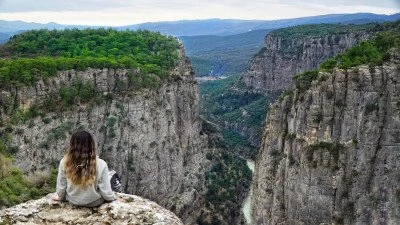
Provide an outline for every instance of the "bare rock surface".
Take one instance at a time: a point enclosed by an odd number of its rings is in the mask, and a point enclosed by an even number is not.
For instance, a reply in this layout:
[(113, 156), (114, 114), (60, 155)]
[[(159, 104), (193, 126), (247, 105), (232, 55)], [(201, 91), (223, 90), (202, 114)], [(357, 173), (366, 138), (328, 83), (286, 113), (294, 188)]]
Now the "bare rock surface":
[(51, 200), (51, 193), (47, 196), (37, 200), (32, 200), (22, 204), (0, 211), (0, 223), (7, 224), (35, 225), (44, 224), (56, 224), (60, 225), (65, 224), (96, 225), (104, 224), (127, 225), (145, 225), (183, 225), (179, 218), (174, 214), (151, 201), (138, 196), (123, 194), (118, 194), (125, 202), (116, 201), (105, 203), (99, 207), (92, 208), (80, 207), (74, 206), (66, 202), (59, 203)]
[(264, 135), (261, 149), (255, 164), (253, 179), (252, 217), (255, 224), (387, 224), (391, 225), (400, 224), (400, 85), (400, 72), (399, 53), (394, 53), (390, 62), (378, 67), (361, 66), (346, 70), (337, 69), (330, 73), (320, 73), (320, 79), (313, 81), (312, 86), (305, 93), (296, 92), (271, 106), (264, 130)]
[(335, 34), (324, 36), (314, 36), (311, 34), (308, 36), (300, 39), (292, 40), (287, 37), (276, 36), (273, 32), (265, 37), (265, 46), (251, 61), (247, 70), (244, 74), (243, 79), (244, 83), (256, 93), (263, 93), (271, 91), (281, 90), (292, 86), (292, 80), (293, 76), (306, 70), (315, 69), (324, 61), (348, 49), (358, 43), (369, 38), (371, 34), (363, 31), (351, 33), (341, 34)]

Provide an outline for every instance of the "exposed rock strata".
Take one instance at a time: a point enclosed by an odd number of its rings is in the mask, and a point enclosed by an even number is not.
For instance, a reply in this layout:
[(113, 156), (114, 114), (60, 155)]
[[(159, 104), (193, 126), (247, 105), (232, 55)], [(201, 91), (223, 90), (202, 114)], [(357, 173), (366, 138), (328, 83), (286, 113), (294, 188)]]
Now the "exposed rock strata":
[(265, 46), (251, 61), (248, 68), (243, 77), (243, 82), (256, 93), (264, 93), (272, 91), (281, 90), (292, 86), (292, 77), (298, 73), (308, 70), (316, 68), (324, 61), (348, 49), (361, 41), (369, 38), (371, 34), (364, 32), (355, 32), (346, 34), (334, 34), (327, 36), (320, 37), (311, 35), (304, 38), (291, 40), (286, 37), (277, 36), (272, 33), (268, 34), (265, 39)]
[(122, 194), (119, 195), (125, 202), (116, 201), (104, 204), (99, 207), (92, 208), (78, 207), (72, 205), (68, 203), (63, 203), (55, 202), (51, 200), (51, 193), (49, 195), (38, 200), (34, 200), (0, 211), (0, 223), (5, 224), (27, 224), (31, 225), (54, 224), (74, 224), (89, 225), (112, 224), (123, 224), (140, 225), (144, 224), (163, 225), (183, 225), (179, 218), (171, 212), (163, 208), (155, 203), (137, 196)]
[(255, 167), (253, 182), (252, 216), (255, 224), (400, 224), (400, 218), (400, 163), (400, 77), (399, 54), (388, 63), (380, 67), (371, 68), (362, 66), (348, 70), (336, 70), (331, 74), (323, 74), (328, 80), (314, 81), (311, 88), (305, 93), (295, 92), (294, 96), (287, 96), (283, 101), (273, 104), (270, 108), (261, 149)]
[[(57, 76), (37, 82), (33, 87), (10, 88), (6, 90), (1, 90), (1, 101), (4, 102), (12, 97), (14, 105), (19, 105), (21, 109), (27, 109), (35, 105), (43, 107), (46, 98), (52, 98), (61, 105), (58, 94), (61, 86), (71, 86), (74, 80), (80, 79), (93, 85), (103, 97), (99, 104), (77, 104), (66, 110), (48, 112), (27, 122), (13, 127), (12, 140), (18, 151), (14, 157), (16, 165), (27, 173), (33, 174), (39, 171), (46, 171), (52, 168), (56, 168), (59, 161), (65, 154), (71, 132), (77, 129), (86, 129), (93, 133), (97, 140), (99, 155), (108, 162), (110, 168), (114, 169), (122, 176), (123, 188), (126, 193), (136, 194), (155, 201), (159, 204), (172, 210), (187, 224), (195, 223), (201, 198), (204, 194), (204, 174), (210, 162), (204, 158), (208, 150), (207, 141), (207, 135), (200, 135), (201, 126), (199, 118), (198, 85), (194, 78), (191, 66), (186, 57), (182, 56), (179, 61), (177, 67), (171, 71), (170, 78), (159, 88), (151, 90), (145, 88), (138, 91), (126, 91), (120, 87), (127, 83), (129, 73), (138, 72), (121, 69), (89, 69), (85, 71), (76, 71), (72, 70), (58, 72)], [(10, 120), (2, 107), (0, 113), (4, 121)]]

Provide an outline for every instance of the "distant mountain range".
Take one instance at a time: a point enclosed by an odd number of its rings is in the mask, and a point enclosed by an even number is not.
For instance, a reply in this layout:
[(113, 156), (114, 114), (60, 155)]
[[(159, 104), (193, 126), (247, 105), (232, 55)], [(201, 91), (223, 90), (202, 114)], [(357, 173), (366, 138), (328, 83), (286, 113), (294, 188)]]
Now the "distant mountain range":
[[(359, 14), (336, 15), (331, 15), (293, 19), (270, 21), (242, 21), (236, 20), (235, 26), (232, 25), (235, 20), (218, 20), (197, 21), (197, 25), (203, 22), (203, 24), (210, 23), (208, 32), (220, 32), (213, 35), (185, 36), (178, 37), (183, 41), (187, 54), (191, 60), (197, 76), (228, 76), (244, 72), (250, 58), (258, 52), (264, 46), (264, 38), (268, 32), (274, 29), (303, 24), (331, 23), (356, 24), (362, 24), (372, 22), (394, 21), (400, 19), (400, 14), (396, 14), (388, 16), (365, 13), (357, 13)], [(220, 21), (220, 28), (224, 23), (229, 29), (223, 30), (216, 27), (212, 28), (212, 21), (216, 26), (218, 21)], [(232, 33), (238, 32), (240, 29), (242, 33), (238, 34), (221, 36), (222, 31), (228, 31)], [(187, 25), (188, 29), (193, 29), (197, 26), (193, 26)], [(268, 29), (260, 29), (266, 27)], [(245, 30), (253, 30), (248, 32)], [(181, 31), (184, 32), (184, 27)], [(198, 32), (201, 32), (199, 27)]]
[(272, 20), (245, 20), (223, 19), (192, 20), (188, 20), (167, 22), (160, 22), (146, 23), (135, 25), (121, 27), (117, 29), (146, 29), (163, 33), (175, 36), (186, 36), (209, 35), (230, 35), (242, 33), (253, 30), (266, 29), (274, 29), (303, 24), (335, 23), (353, 23), (358, 24), (374, 22), (394, 21), (400, 19), (400, 13), (389, 15), (381, 15), (369, 13), (357, 13), (353, 14), (333, 14), (317, 16), (290, 19)]
[[(247, 20), (225, 19), (186, 20), (176, 21), (152, 22), (126, 26), (113, 27), (120, 30), (130, 29), (134, 30), (139, 29), (145, 29), (153, 31), (158, 31), (164, 34), (176, 36), (218, 35), (230, 35), (242, 33), (252, 30), (267, 29), (273, 29), (285, 27), (302, 24), (325, 23), (354, 23), (358, 24), (362, 23), (375, 22), (394, 21), (400, 19), (400, 13), (389, 15), (381, 15), (369, 13), (357, 13), (353, 14), (333, 14), (317, 16), (276, 20)], [(40, 24), (42, 23), (31, 23), (20, 21), (8, 21), (0, 20), (0, 33), (12, 34), (26, 30), (47, 28), (48, 29), (62, 29), (75, 27), (80, 28), (90, 27), (89, 26), (73, 25), (65, 25), (54, 23)]]
[(0, 32), (5, 33), (15, 33), (20, 32), (25, 30), (40, 29), (56, 29), (75, 28), (73, 27), (80, 28), (84, 28), (89, 26), (73, 25), (64, 25), (56, 23), (50, 22), (52, 23), (45, 23), (47, 24), (29, 22), (17, 21), (10, 21), (0, 20)]
[[(0, 20), (0, 43), (2, 43), (6, 41), (12, 36), (19, 33), (29, 30), (40, 29), (59, 29), (72, 28), (76, 28), (83, 29), (88, 27), (89, 26), (73, 25), (63, 25), (55, 23), (47, 23), (45, 24), (28, 22), (18, 21), (10, 21)], [(93, 28), (97, 28), (94, 26), (90, 27)]]
[(211, 35), (189, 36), (183, 36), (179, 37), (182, 41), (185, 47), (186, 53), (189, 57), (194, 68), (197, 76), (226, 76), (243, 73), (250, 58), (258, 52), (264, 45), (264, 37), (272, 30), (262, 30), (255, 30), (239, 34), (223, 36)]
[[(204, 76), (208, 75), (217, 76), (226, 76), (243, 72), (249, 59), (263, 46), (263, 41), (265, 36), (270, 30), (304, 24), (312, 24), (327, 23), (360, 24), (372, 22), (376, 22), (395, 21), (400, 19), (400, 13), (389, 15), (381, 15), (369, 13), (356, 13), (354, 14), (334, 14), (291, 19), (273, 20), (245, 20), (223, 19), (190, 20), (186, 20), (167, 22), (156, 22), (117, 27), (112, 27), (118, 30), (124, 30), (129, 29), (134, 30), (141, 29), (145, 29), (179, 37), (183, 42), (185, 46), (187, 54), (191, 60), (196, 72), (197, 76)], [(13, 35), (27, 30), (36, 29), (54, 29), (77, 28), (81, 29), (89, 27), (87, 26), (64, 25), (55, 23), (42, 24), (38, 23), (30, 23), (19, 21), (4, 21), (0, 20), (0, 43), (7, 41)], [(90, 26), (92, 28), (98, 28), (98, 26)]]

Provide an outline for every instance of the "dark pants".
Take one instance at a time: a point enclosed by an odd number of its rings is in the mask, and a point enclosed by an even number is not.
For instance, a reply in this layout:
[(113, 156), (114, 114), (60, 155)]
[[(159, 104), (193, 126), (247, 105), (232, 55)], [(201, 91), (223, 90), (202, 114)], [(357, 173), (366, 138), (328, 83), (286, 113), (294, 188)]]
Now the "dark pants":
[(109, 177), (111, 185), (112, 190), (115, 192), (117, 192), (122, 193), (122, 187), (121, 180), (119, 176), (114, 170), (110, 170), (109, 173)]

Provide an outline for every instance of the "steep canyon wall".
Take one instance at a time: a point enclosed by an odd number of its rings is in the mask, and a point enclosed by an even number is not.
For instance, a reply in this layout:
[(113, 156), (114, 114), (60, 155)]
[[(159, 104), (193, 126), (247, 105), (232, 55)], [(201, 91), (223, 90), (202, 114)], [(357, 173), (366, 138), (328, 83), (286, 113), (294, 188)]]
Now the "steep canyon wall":
[[(201, 198), (204, 194), (204, 173), (210, 163), (204, 158), (208, 150), (207, 135), (201, 135), (201, 123), (199, 117), (198, 86), (189, 62), (182, 52), (177, 67), (170, 72), (170, 77), (157, 88), (150, 89), (146, 88), (134, 91), (128, 89), (128, 78), (139, 71), (120, 69), (88, 69), (84, 71), (58, 71), (57, 76), (41, 80), (33, 86), (19, 87), (12, 86), (2, 89), (0, 99), (2, 107), (0, 113), (3, 122), (8, 123), (13, 119), (6, 113), (14, 106), (18, 106), (21, 112), (30, 110), (34, 106), (41, 111), (40, 115), (29, 120), (3, 129), (2, 132), (8, 132), (14, 149), (14, 163), (26, 173), (33, 174), (55, 168), (60, 160), (66, 152), (70, 135), (75, 129), (86, 129), (93, 133), (97, 142), (97, 149), (100, 156), (108, 162), (110, 168), (114, 169), (122, 176), (123, 188), (125, 192), (148, 198), (175, 212), (185, 224), (194, 224)], [(75, 102), (71, 107), (62, 107), (60, 96), (63, 89), (73, 86), (77, 80), (94, 88), (96, 97), (88, 103)]]
[[(282, 90), (291, 86), (293, 76), (303, 71), (316, 68), (324, 61), (348, 49), (354, 45), (362, 41), (367, 39), (371, 36), (371, 32), (360, 31), (349, 33), (336, 33), (320, 36), (316, 30), (315, 32), (300, 38), (294, 38), (286, 36), (277, 35), (272, 32), (265, 37), (265, 47), (256, 55), (252, 59), (247, 70), (244, 74), (243, 81), (253, 92), (260, 93), (264, 93), (278, 90)], [(321, 29), (316, 26), (315, 30)]]
[(400, 58), (398, 53), (393, 53), (390, 61), (381, 66), (373, 67), (361, 66), (346, 70), (337, 69), (330, 73), (320, 73), (319, 76), (324, 78), (313, 82), (311, 88), (303, 93), (296, 90), (293, 95), (286, 96), (283, 100), (271, 105), (264, 130), (264, 135), (259, 155), (256, 162), (253, 183), (252, 215), (254, 224), (400, 224), (400, 191), (399, 187), (400, 173), (398, 169), (400, 165)]

